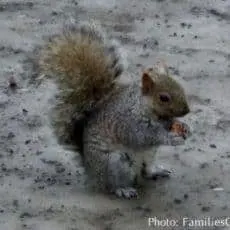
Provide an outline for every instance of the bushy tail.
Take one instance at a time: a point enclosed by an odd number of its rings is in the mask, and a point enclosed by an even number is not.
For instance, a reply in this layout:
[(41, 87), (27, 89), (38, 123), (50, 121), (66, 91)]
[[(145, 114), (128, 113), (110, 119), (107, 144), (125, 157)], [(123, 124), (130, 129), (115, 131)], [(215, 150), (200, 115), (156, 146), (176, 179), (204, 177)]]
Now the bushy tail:
[(77, 106), (82, 110), (88, 109), (110, 92), (114, 85), (114, 81), (121, 73), (124, 67), (121, 62), (119, 50), (116, 44), (110, 42), (106, 37), (101, 28), (94, 23), (88, 23), (77, 27), (73, 25), (68, 26), (64, 30), (62, 34), (55, 37), (44, 48), (41, 54), (40, 65), (45, 74), (52, 76), (56, 79), (66, 102)]
[(71, 128), (73, 125), (73, 120), (78, 121), (83, 117), (86, 112), (91, 113), (103, 99), (107, 97), (116, 85), (115, 80), (124, 71), (124, 64), (120, 49), (115, 41), (110, 40), (103, 31), (100, 25), (97, 25), (94, 21), (77, 26), (74, 24), (66, 25), (62, 33), (53, 37), (42, 50), (40, 57), (39, 64), (43, 73), (47, 76), (49, 76), (56, 80), (58, 86), (60, 91), (56, 114), (55, 125), (57, 129), (56, 132), (61, 140), (65, 141), (69, 139), (68, 134), (71, 134)]

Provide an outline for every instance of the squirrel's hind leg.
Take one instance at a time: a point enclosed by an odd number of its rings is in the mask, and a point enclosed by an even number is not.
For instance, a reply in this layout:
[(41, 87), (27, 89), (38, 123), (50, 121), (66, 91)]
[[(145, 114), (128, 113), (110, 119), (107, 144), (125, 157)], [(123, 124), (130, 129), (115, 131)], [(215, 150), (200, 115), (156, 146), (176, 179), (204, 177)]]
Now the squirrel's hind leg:
[(157, 180), (159, 178), (170, 178), (172, 171), (168, 169), (161, 166), (154, 165), (153, 164), (151, 168), (146, 166), (146, 164), (143, 164), (142, 172), (142, 176), (146, 179), (151, 180)]
[(152, 149), (145, 151), (147, 152), (142, 153), (144, 156), (144, 161), (142, 165), (142, 168), (141, 173), (143, 178), (151, 180), (155, 180), (159, 178), (169, 178), (171, 174), (172, 171), (168, 169), (161, 166), (156, 165), (155, 161), (155, 157), (157, 150), (156, 148), (152, 148)]
[(107, 186), (109, 191), (115, 194), (119, 197), (122, 197), (130, 199), (131, 198), (137, 197), (137, 191), (134, 187), (136, 180), (137, 176), (133, 169), (133, 163), (131, 159), (128, 154), (123, 152), (117, 151), (116, 151), (109, 154), (108, 165), (108, 169)]

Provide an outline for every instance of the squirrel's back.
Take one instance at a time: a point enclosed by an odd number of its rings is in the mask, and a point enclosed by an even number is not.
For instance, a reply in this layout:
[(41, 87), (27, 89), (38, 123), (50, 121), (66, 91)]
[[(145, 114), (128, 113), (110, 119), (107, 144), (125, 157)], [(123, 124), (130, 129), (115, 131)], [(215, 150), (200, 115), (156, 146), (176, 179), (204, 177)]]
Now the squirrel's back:
[[(73, 23), (66, 26), (60, 34), (53, 37), (50, 40), (42, 49), (40, 55), (39, 63), (42, 73), (53, 78), (57, 83), (59, 90), (59, 98), (53, 118), (52, 118), (56, 131), (59, 140), (63, 142), (67, 142), (71, 139), (71, 135), (74, 131), (73, 126), (76, 126), (75, 122), (77, 122), (77, 132), (81, 134), (82, 125), (86, 114), (90, 114), (102, 102), (107, 98), (116, 86), (115, 80), (120, 76), (123, 71), (125, 66), (122, 52), (117, 42), (108, 38), (100, 25), (95, 22), (88, 22), (77, 25)], [(75, 132), (74, 140), (77, 134)]]

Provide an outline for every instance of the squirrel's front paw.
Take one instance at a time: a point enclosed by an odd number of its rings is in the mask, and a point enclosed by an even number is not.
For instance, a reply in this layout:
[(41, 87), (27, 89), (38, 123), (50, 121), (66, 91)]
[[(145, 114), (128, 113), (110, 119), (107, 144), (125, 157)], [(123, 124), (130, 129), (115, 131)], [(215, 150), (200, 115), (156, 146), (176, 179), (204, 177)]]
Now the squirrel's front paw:
[(120, 199), (121, 197), (129, 199), (134, 198), (136, 198), (138, 195), (137, 190), (131, 187), (127, 187), (129, 188), (120, 188), (116, 189), (115, 193), (117, 197), (118, 196)]
[(169, 144), (173, 146), (182, 145), (186, 142), (185, 141), (184, 137), (172, 132), (171, 132), (168, 134)]
[(170, 131), (178, 135), (184, 137), (182, 138), (186, 139), (191, 135), (191, 131), (188, 125), (182, 122), (176, 121), (174, 121), (171, 127), (171, 130)]

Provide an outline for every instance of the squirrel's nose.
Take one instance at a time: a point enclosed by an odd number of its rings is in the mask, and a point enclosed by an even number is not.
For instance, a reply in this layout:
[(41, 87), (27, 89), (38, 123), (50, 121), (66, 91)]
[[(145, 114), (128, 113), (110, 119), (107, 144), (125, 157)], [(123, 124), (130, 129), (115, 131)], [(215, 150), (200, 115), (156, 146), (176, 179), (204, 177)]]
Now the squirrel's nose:
[(183, 113), (185, 115), (189, 113), (190, 111), (190, 109), (188, 105), (187, 104), (184, 108)]
[(189, 106), (185, 105), (187, 106), (184, 106), (184, 107), (179, 110), (181, 111), (178, 111), (178, 116), (181, 117), (185, 116), (186, 115), (190, 112), (190, 110)]

